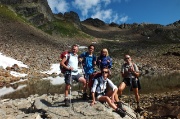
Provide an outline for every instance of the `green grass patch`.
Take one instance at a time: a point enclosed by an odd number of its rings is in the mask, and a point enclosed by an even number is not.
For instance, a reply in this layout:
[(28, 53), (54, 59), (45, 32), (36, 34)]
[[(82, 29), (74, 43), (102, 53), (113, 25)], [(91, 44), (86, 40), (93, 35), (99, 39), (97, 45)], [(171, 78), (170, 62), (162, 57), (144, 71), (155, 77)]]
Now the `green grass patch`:
[[(8, 7), (1, 4), (0, 5), (0, 15), (2, 18), (6, 18), (6, 20), (16, 21), (24, 21), (24, 19), (20, 18), (19, 15), (16, 14), (8, 8)], [(7, 22), (8, 21), (6, 21), (6, 22)]]
[(0, 14), (2, 17), (6, 17), (10, 19), (11, 20), (16, 20), (14, 19), (18, 16), (10, 10), (9, 11), (8, 7), (1, 4), (0, 5)]
[(23, 16), (15, 13), (15, 12), (8, 8), (9, 7), (1, 4), (0, 5), (0, 14), (1, 22), (9, 22), (7, 21), (12, 22), (22, 22), (30, 24)]
[(40, 29), (51, 35), (54, 33), (58, 34), (63, 37), (68, 37), (72, 38), (75, 37), (86, 38), (90, 38), (92, 37), (84, 33), (73, 25), (73, 23), (62, 20), (56, 20), (52, 22), (48, 22), (48, 23), (38, 27)]

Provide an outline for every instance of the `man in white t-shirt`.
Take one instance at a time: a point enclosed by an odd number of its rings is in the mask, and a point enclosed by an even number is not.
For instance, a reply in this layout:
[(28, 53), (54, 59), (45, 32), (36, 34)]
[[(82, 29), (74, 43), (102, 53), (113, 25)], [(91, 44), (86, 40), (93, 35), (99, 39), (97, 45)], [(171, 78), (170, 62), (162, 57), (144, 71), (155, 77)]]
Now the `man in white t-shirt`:
[[(71, 79), (77, 81), (77, 82), (81, 82), (83, 85), (83, 90), (85, 95), (86, 93), (86, 82), (85, 78), (78, 73), (78, 54), (77, 56), (78, 49), (78, 45), (73, 45), (70, 53), (65, 56), (60, 63), (61, 63), (61, 65), (67, 69), (66, 73), (64, 74), (65, 78), (65, 84), (66, 82), (65, 91), (65, 106), (70, 106), (68, 98), (68, 94), (70, 87), (71, 83)], [(66, 66), (65, 63), (67, 59), (68, 59), (68, 63)], [(69, 60), (68, 58), (69, 57)]]

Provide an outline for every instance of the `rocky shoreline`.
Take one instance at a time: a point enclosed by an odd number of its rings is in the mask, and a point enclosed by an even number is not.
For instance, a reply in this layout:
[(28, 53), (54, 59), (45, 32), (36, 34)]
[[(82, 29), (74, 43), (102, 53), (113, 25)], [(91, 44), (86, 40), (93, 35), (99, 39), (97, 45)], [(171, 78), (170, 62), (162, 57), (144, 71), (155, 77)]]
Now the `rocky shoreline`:
[[(90, 106), (91, 101), (85, 100), (87, 101), (82, 100), (81, 96), (78, 92), (74, 91), (71, 96), (71, 107), (65, 107), (64, 102), (64, 95), (62, 94), (54, 94), (56, 95), (45, 94), (40, 96), (36, 94), (37, 95), (31, 95), (30, 97), (26, 98), (11, 100), (13, 99), (6, 99), (0, 100), (1, 104), (0, 105), (1, 109), (0, 114), (0, 118), (13, 119), (24, 119), (22, 118), (31, 119), (35, 118), (38, 119), (72, 119), (70, 118), (77, 119), (100, 119), (98, 118), (105, 119), (115, 119), (120, 118), (120, 115), (119, 115), (112, 110), (107, 104), (102, 104), (98, 102), (95, 106)], [(132, 109), (127, 107), (125, 104), (124, 106), (132, 116), (136, 117), (136, 115), (134, 114)], [(127, 116), (123, 119), (128, 119), (129, 117)]]
[[(0, 118), (13, 119), (24, 119), (22, 118), (31, 119), (35, 118), (38, 119), (72, 119), (70, 118), (77, 119), (93, 119), (100, 119), (98, 118), (105, 119), (113, 119), (122, 118), (117, 113), (113, 112), (112, 108), (111, 108), (105, 103), (103, 104), (98, 102), (95, 106), (90, 106), (90, 104), (91, 100), (85, 100), (85, 101), (81, 98), (82, 94), (76, 91), (73, 91), (71, 95), (71, 107), (65, 107), (64, 102), (64, 94), (55, 94), (53, 95), (49, 94), (37, 95), (39, 94), (31, 95), (27, 98), (15, 99), (14, 100), (10, 99), (4, 99), (0, 100)], [(143, 112), (137, 113), (131, 110), (135, 108), (135, 101), (133, 104), (133, 100), (131, 96), (131, 101), (132, 102), (128, 103), (129, 97), (124, 95), (122, 99), (124, 101), (123, 105), (127, 112), (135, 118), (140, 119), (179, 119), (180, 117), (180, 91), (168, 92), (161, 94), (157, 94), (141, 95), (141, 106), (145, 109)], [(124, 118), (124, 119), (128, 119), (130, 118), (127, 114)], [(128, 104), (130, 103), (131, 107), (130, 109)], [(162, 115), (165, 114), (167, 115)]]

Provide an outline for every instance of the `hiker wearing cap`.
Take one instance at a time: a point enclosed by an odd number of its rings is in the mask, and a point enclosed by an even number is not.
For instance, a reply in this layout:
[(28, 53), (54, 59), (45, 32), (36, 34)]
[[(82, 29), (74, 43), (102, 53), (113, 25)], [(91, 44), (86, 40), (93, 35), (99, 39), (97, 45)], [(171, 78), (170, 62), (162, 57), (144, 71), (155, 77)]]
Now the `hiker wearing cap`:
[[(86, 81), (83, 76), (81, 76), (78, 72), (78, 54), (77, 56), (78, 49), (78, 45), (73, 45), (71, 49), (71, 52), (69, 54), (69, 59), (67, 54), (66, 56), (65, 54), (65, 56), (60, 63), (61, 65), (67, 69), (67, 70), (64, 75), (65, 77), (65, 84), (66, 82), (65, 91), (65, 104), (66, 106), (70, 106), (69, 102), (70, 104), (70, 102), (68, 98), (68, 93), (71, 85), (71, 81), (74, 80), (78, 82), (81, 82), (83, 85), (83, 90), (85, 94), (86, 92)], [(68, 62), (66, 66), (65, 63), (68, 58)], [(71, 89), (70, 92), (71, 94)]]
[[(121, 117), (124, 117), (125, 115), (124, 109), (123, 111), (122, 108), (120, 108), (114, 103), (117, 102), (117, 93), (118, 89), (116, 85), (114, 85), (114, 83), (109, 79), (108, 78), (109, 74), (109, 70), (106, 66), (106, 68), (103, 68), (101, 72), (102, 75), (101, 76), (96, 78), (95, 80), (94, 78), (94, 83), (91, 91), (92, 93), (92, 101), (91, 106), (92, 106), (96, 103), (96, 99), (97, 100), (101, 102), (107, 102), (111, 108), (112, 107), (118, 114), (120, 114)], [(107, 88), (107, 84), (112, 90), (106, 90)]]
[[(96, 66), (96, 56), (92, 53), (94, 53), (95, 46), (94, 45), (90, 45), (88, 46), (88, 50), (87, 52), (83, 52), (79, 57), (79, 59), (81, 62), (84, 72), (84, 76), (86, 80), (87, 84), (88, 86), (89, 84), (89, 91), (91, 91), (91, 84), (90, 86), (89, 81), (90, 83), (93, 77), (94, 69), (95, 64)], [(83, 97), (84, 101), (87, 97), (87, 94), (84, 94)]]
[(124, 58), (125, 63), (122, 65), (121, 70), (121, 74), (123, 78), (123, 80), (120, 84), (118, 88), (118, 93), (121, 97), (122, 93), (123, 89), (124, 90), (126, 86), (129, 86), (131, 91), (132, 89), (135, 95), (135, 97), (137, 104), (137, 109), (140, 111), (144, 110), (141, 108), (139, 103), (140, 99), (139, 92), (138, 90), (140, 89), (140, 85), (138, 85), (139, 81), (138, 76), (139, 78), (139, 70), (136, 64), (132, 62), (132, 58), (128, 55), (125, 55)]
[(111, 71), (110, 70), (112, 66), (112, 58), (110, 58), (108, 51), (106, 48), (103, 48), (101, 51), (100, 55), (97, 59), (97, 64), (101, 71), (103, 68), (108, 68), (109, 70), (110, 75), (111, 75)]

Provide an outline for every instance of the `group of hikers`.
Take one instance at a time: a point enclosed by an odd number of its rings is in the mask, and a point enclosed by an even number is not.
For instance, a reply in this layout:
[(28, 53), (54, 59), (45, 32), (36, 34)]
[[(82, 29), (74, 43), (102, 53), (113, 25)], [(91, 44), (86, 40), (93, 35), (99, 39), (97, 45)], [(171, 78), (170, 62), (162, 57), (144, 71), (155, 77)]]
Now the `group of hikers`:
[[(88, 46), (88, 51), (78, 55), (78, 45), (74, 45), (71, 47), (71, 51), (66, 54), (62, 59), (60, 63), (60, 65), (64, 67), (66, 70), (65, 74), (64, 72), (65, 82), (65, 104), (66, 106), (70, 106), (70, 100), (68, 97), (69, 92), (71, 84), (71, 81), (74, 80), (83, 84), (83, 98), (85, 101), (88, 97), (92, 99), (92, 101), (90, 105), (92, 106), (97, 103), (95, 102), (98, 101), (103, 102), (107, 102), (114, 110), (116, 112), (123, 118), (126, 114), (126, 110), (122, 105), (122, 101), (118, 98), (122, 95), (122, 91), (126, 88), (125, 87), (129, 85), (133, 92), (134, 92), (138, 110), (142, 110), (139, 103), (140, 99), (140, 97), (138, 91), (138, 83), (139, 70), (136, 64), (132, 62), (132, 60), (130, 56), (125, 54), (124, 58), (124, 62), (125, 61), (121, 68), (121, 74), (123, 78), (123, 80), (117, 87), (109, 78), (109, 76), (113, 74), (111, 74), (112, 62), (112, 58), (109, 57), (108, 51), (106, 48), (102, 49), (101, 52), (100, 56), (96, 58), (94, 54), (95, 46), (93, 45)], [(78, 65), (79, 61), (82, 64), (84, 73), (83, 77), (78, 71)], [(94, 68), (95, 66), (99, 66), (100, 72), (95, 72)], [(111, 90), (107, 90), (107, 86), (111, 88)], [(89, 95), (87, 92), (87, 88), (89, 88)]]

